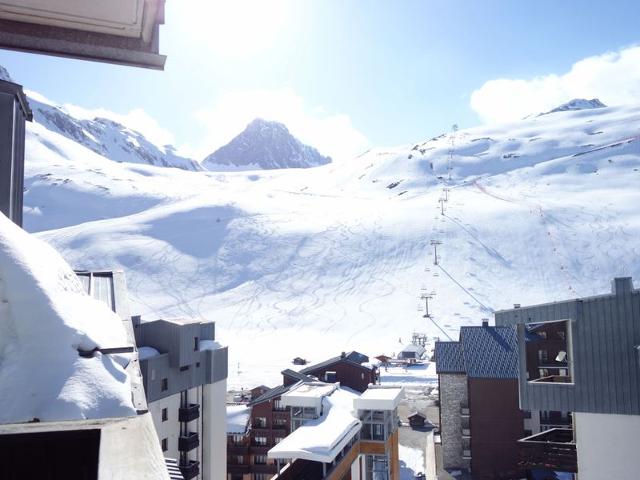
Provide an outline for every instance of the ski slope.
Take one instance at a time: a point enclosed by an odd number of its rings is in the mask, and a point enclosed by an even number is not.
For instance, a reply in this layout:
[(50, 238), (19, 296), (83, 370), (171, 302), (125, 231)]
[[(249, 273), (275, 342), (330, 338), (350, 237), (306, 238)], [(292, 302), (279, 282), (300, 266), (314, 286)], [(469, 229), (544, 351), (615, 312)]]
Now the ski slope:
[[(125, 269), (134, 312), (149, 320), (163, 316), (191, 316), (216, 320), (219, 340), (230, 346), (230, 388), (279, 383), (280, 373), (296, 355), (316, 362), (353, 348), (373, 355), (395, 353), (414, 330), (456, 338), (459, 326), (479, 323), (500, 308), (604, 293), (613, 276), (628, 275), (640, 278), (639, 246), (640, 226), (640, 106), (557, 112), (508, 124), (457, 131), (450, 163), (451, 133), (411, 145), (369, 151), (354, 159), (315, 168), (245, 172), (196, 172), (111, 161), (36, 123), (28, 130), (25, 227), (58, 249), (76, 269)], [(435, 293), (428, 306), (434, 320), (423, 318), (421, 293)], [(439, 265), (434, 265), (431, 240), (439, 240)], [(448, 202), (439, 203), (445, 185), (449, 187)]]

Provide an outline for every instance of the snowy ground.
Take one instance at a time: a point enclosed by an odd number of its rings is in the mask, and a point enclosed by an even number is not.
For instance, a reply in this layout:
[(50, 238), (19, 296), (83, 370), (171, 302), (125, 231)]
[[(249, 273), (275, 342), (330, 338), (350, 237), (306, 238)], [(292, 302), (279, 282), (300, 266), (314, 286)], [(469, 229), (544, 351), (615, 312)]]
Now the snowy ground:
[[(189, 316), (216, 320), (218, 340), (230, 346), (230, 388), (279, 383), (280, 373), (298, 355), (316, 362), (350, 349), (374, 355), (388, 353), (389, 344), (416, 331), (455, 339), (460, 325), (478, 324), (495, 310), (518, 304), (538, 303), (606, 292), (612, 276), (631, 275), (640, 278), (639, 248), (640, 224), (640, 174), (639, 107), (620, 107), (545, 115), (510, 124), (459, 131), (455, 140), (455, 155), (449, 168), (449, 135), (408, 146), (370, 151), (357, 158), (312, 169), (210, 173), (113, 162), (35, 123), (28, 129), (25, 226), (55, 247), (77, 269), (125, 269), (134, 312), (150, 320), (162, 316)], [(435, 293), (428, 306), (433, 319), (425, 319), (420, 294)], [(438, 240), (439, 265), (434, 265), (431, 240)], [(449, 186), (448, 201), (440, 204), (445, 181)], [(386, 377), (403, 378), (403, 372), (384, 372)]]
[(416, 474), (425, 472), (425, 453), (419, 449), (407, 447), (400, 445), (399, 447), (400, 469), (400, 480), (414, 480)]

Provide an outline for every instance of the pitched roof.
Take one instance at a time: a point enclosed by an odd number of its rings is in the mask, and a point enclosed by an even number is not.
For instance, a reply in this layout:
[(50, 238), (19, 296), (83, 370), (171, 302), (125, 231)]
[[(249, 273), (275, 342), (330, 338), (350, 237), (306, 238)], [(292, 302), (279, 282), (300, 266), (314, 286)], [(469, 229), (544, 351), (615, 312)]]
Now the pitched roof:
[(518, 379), (518, 346), (515, 328), (511, 327), (475, 326), (471, 327), (460, 327), (460, 339), (467, 375), (471, 378), (483, 378)]
[(278, 386), (269, 390), (255, 399), (251, 400), (248, 404), (248, 406), (253, 406), (280, 396), (285, 393), (289, 391), (289, 390), (294, 384), (285, 386), (283, 385)]
[(464, 373), (466, 372), (463, 354), (462, 351), (462, 346), (460, 342), (436, 342), (435, 347), (435, 353), (436, 373), (440, 374), (445, 373)]
[(309, 377), (309, 376), (291, 369), (286, 369), (281, 372), (282, 375), (287, 376), (296, 380), (306, 382), (313, 381), (316, 379)]
[(311, 373), (316, 370), (332, 365), (339, 362), (345, 362), (364, 369), (371, 370), (373, 367), (363, 365), (361, 364), (369, 360), (367, 356), (354, 351), (351, 352), (349, 352), (344, 356), (337, 356), (316, 364), (310, 366), (300, 370), (300, 373), (307, 374)]

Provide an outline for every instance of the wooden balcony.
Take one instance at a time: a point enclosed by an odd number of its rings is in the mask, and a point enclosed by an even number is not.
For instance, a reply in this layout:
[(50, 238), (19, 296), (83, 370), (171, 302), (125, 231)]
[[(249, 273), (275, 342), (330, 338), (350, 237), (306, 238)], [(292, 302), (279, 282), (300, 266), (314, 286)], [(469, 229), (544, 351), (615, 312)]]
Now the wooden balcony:
[(520, 464), (524, 469), (540, 468), (544, 468), (557, 471), (577, 473), (577, 459), (576, 446), (573, 437), (573, 433), (572, 429), (554, 428), (549, 430), (518, 440), (518, 445), (520, 457)]

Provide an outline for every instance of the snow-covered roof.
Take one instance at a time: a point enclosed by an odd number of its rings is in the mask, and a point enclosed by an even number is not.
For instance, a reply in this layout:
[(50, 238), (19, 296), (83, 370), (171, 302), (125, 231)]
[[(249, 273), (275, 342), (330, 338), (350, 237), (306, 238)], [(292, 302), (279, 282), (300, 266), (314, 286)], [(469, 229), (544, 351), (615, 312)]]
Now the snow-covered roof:
[(358, 398), (354, 399), (354, 407), (359, 410), (393, 410), (398, 407), (399, 402), (404, 395), (404, 389), (397, 387), (383, 388), (369, 388)]
[(333, 392), (338, 388), (338, 384), (329, 384), (322, 382), (314, 382), (310, 383), (300, 383), (292, 388), (281, 397), (281, 404), (284, 406), (313, 407), (320, 408), (322, 399)]
[(245, 405), (227, 405), (226, 410), (226, 430), (227, 434), (242, 434), (246, 433), (250, 418), (251, 412), (251, 408)]
[(199, 342), (199, 349), (200, 351), (209, 350), (216, 350), (222, 348), (222, 346), (218, 341), (212, 340), (201, 339)]
[(152, 347), (146, 346), (139, 346), (138, 349), (139, 360), (143, 360), (160, 355), (160, 352), (156, 349)]
[(362, 422), (353, 415), (353, 402), (359, 395), (348, 388), (337, 387), (329, 395), (322, 397), (323, 411), (321, 416), (317, 419), (308, 421), (281, 441), (268, 452), (269, 458), (289, 459), (293, 458), (330, 463), (345, 446), (360, 430)]
[(425, 352), (427, 350), (422, 346), (411, 343), (403, 347), (402, 352), (416, 352), (421, 354)]
[(54, 249), (21, 229), (0, 213), (0, 350), (2, 357), (0, 364), (0, 391), (13, 393), (0, 396), (0, 423), (28, 422), (36, 418), (42, 421), (69, 420), (132, 416), (137, 414), (133, 405), (130, 379), (124, 368), (129, 360), (127, 355), (104, 355), (98, 352), (87, 358), (79, 357), (78, 349), (89, 351), (97, 347), (101, 348), (130, 346), (122, 320), (103, 303), (88, 296), (71, 268)]

